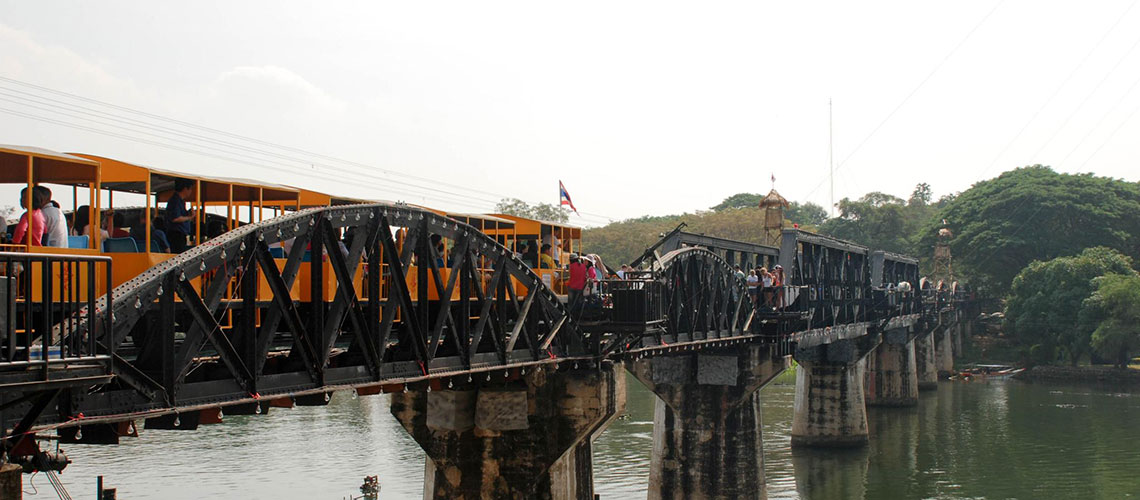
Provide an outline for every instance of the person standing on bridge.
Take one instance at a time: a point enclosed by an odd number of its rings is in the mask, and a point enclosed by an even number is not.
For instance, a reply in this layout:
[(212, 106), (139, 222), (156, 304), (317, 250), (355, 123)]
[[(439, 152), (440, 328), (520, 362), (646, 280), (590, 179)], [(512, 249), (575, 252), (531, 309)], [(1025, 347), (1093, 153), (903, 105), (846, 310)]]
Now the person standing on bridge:
[(773, 269), (772, 284), (775, 295), (775, 306), (778, 310), (784, 306), (784, 284), (785, 278), (783, 269), (781, 265), (776, 265)]
[(762, 268), (760, 274), (761, 284), (764, 303), (765, 307), (772, 307), (773, 301), (773, 274), (769, 272), (766, 268)]
[(574, 307), (581, 298), (587, 281), (587, 268), (577, 254), (571, 254), (570, 257), (567, 308), (572, 311)]
[(191, 233), (191, 222), (194, 218), (194, 210), (187, 210), (185, 198), (190, 196), (194, 185), (193, 181), (186, 179), (177, 179), (175, 182), (174, 193), (167, 202), (165, 217), (167, 221), (169, 243), (173, 253), (180, 253), (187, 250), (189, 237)]
[(756, 270), (750, 270), (748, 277), (746, 279), (747, 287), (750, 301), (755, 308), (757, 304), (757, 288), (759, 284), (759, 278)]

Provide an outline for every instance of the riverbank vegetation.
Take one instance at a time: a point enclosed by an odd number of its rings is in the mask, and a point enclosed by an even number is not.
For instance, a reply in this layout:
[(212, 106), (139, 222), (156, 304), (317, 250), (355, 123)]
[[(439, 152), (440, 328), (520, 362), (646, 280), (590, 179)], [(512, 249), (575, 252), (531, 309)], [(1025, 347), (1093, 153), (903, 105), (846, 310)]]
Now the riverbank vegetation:
[[(995, 178), (980, 181), (967, 190), (933, 199), (931, 186), (922, 182), (905, 198), (875, 191), (856, 199), (845, 198), (837, 203), (838, 215), (828, 219), (825, 208), (815, 204), (794, 202), (784, 215), (788, 224), (867, 246), (920, 257), (925, 275), (931, 272), (932, 251), (942, 228), (950, 229), (949, 245), (953, 256), (953, 278), (1005, 306), (1004, 332), (1023, 363), (1048, 364), (1112, 363), (1121, 366), (1140, 351), (1140, 280), (1134, 271), (1140, 259), (1140, 183), (1093, 175), (1059, 173), (1046, 166), (1033, 165), (1004, 172)], [(677, 215), (645, 216), (583, 231), (584, 247), (612, 262), (629, 262), (683, 221), (687, 231), (744, 241), (761, 243), (764, 212), (757, 207), (761, 193), (734, 193), (709, 210)]]

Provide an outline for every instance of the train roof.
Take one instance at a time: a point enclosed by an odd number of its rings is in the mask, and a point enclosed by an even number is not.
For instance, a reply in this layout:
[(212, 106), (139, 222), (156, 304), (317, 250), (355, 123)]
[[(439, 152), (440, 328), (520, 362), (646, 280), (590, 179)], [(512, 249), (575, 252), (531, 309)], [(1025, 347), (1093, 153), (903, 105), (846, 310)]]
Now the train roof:
[(576, 226), (566, 223), (537, 219), (506, 214), (489, 214), (493, 216), (506, 219), (517, 222), (531, 222), (572, 229), (583, 229), (579, 226)]
[(479, 219), (487, 221), (509, 224), (514, 224), (515, 221), (504, 218), (500, 216), (484, 214), (453, 212), (448, 212), (444, 214), (449, 217), (462, 217), (472, 219)]
[(34, 172), (33, 176), (38, 182), (55, 183), (81, 183), (85, 185), (95, 180), (99, 163), (69, 154), (35, 147), (18, 145), (0, 145), (0, 183), (27, 183), (27, 160), (31, 159)]
[(233, 201), (294, 202), (298, 199), (299, 191), (292, 187), (244, 178), (214, 177), (172, 171), (100, 156), (81, 153), (68, 154), (96, 162), (102, 167), (101, 178), (101, 187), (123, 191), (141, 193), (146, 190), (146, 181), (150, 180), (150, 191), (154, 193), (166, 193), (159, 199), (167, 198), (173, 190), (175, 179), (187, 179), (203, 182), (203, 202), (230, 202), (230, 190), (221, 186), (233, 186)]

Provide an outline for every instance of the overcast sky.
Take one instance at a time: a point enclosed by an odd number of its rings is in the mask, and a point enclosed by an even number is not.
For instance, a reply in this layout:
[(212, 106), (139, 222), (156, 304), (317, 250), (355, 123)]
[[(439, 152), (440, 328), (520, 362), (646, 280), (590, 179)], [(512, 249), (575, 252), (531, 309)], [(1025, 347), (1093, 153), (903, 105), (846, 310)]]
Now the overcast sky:
[[(1140, 156), (1140, 10), (1134, 2), (1010, 1), (1000, 2), (459, 2), (162, 2), (0, 1), (0, 142), (90, 153), (171, 169), (280, 182), (351, 196), (408, 201), (452, 210), (489, 211), (500, 196), (557, 204), (557, 180), (562, 179), (583, 215), (571, 221), (592, 226), (614, 219), (706, 209), (736, 191), (767, 192), (770, 174), (786, 198), (828, 205), (828, 100), (834, 102), (835, 199), (876, 190), (906, 197), (918, 182), (929, 182), (938, 197), (1017, 166), (1042, 162), (1064, 172), (1089, 172), (1136, 181)], [(288, 150), (173, 124), (30, 87), (21, 82), (293, 148)]]

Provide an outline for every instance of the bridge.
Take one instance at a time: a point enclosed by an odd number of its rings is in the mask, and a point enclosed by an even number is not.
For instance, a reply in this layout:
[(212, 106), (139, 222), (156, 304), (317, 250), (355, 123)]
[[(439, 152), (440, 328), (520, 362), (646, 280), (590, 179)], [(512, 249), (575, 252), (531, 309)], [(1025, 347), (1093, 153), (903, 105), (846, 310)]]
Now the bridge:
[[(794, 229), (784, 229), (779, 248), (675, 232), (647, 252), (628, 279), (604, 281), (599, 297), (570, 306), (512, 252), (476, 228), (431, 211), (402, 204), (361, 204), (307, 209), (240, 227), (163, 262), (111, 290), (111, 260), (97, 256), (3, 253), (0, 283), (0, 421), (5, 432), (3, 451), (9, 461), (41, 469), (48, 459), (36, 444), (47, 435), (66, 443), (113, 444), (133, 433), (138, 420), (149, 429), (191, 431), (226, 414), (265, 415), (288, 407), (327, 404), (333, 391), (350, 390), (361, 396), (390, 393), (392, 414), (426, 452), (425, 492), (433, 498), (593, 498), (591, 443), (624, 410), (626, 369), (657, 395), (649, 498), (759, 498), (764, 490), (759, 389), (797, 361), (793, 446), (856, 447), (868, 442), (867, 405), (918, 405), (918, 390), (935, 389), (939, 371), (952, 371), (953, 359), (979, 310), (964, 288), (921, 278), (917, 260)], [(733, 265), (779, 264), (788, 271), (778, 307), (754, 306)], [(437, 242), (446, 241), (452, 251), (442, 255)]]

